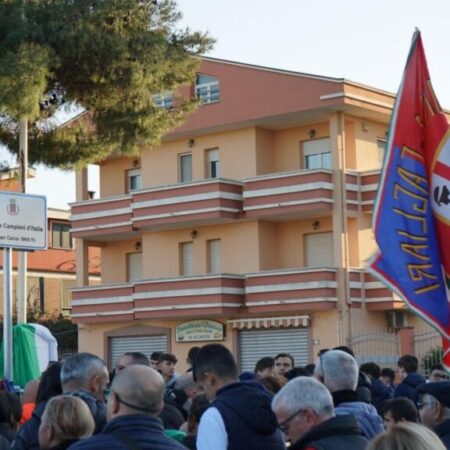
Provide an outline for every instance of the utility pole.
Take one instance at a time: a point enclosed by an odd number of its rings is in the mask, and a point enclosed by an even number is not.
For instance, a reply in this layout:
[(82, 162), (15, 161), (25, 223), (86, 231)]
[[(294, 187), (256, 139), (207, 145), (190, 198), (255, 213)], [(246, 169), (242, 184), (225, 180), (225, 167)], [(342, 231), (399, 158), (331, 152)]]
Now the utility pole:
[[(27, 323), (27, 252), (23, 251), (18, 251), (18, 274), (17, 297), (17, 323)], [(27, 119), (20, 119), (19, 126), (19, 165), (20, 189), (22, 193), (26, 193), (27, 189), (28, 161), (28, 124)]]

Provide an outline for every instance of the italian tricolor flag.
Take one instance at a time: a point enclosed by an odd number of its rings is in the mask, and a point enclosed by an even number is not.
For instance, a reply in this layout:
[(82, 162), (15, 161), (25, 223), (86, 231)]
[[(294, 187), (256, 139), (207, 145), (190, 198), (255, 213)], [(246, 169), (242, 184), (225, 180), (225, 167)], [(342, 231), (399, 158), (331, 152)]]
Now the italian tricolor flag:
[[(41, 374), (47, 367), (49, 362), (58, 360), (57, 347), (57, 341), (47, 328), (38, 324), (18, 324), (13, 327), (13, 379), (13, 383), (23, 388), (28, 381), (39, 378)], [(0, 377), (4, 376), (3, 342), (0, 351)]]

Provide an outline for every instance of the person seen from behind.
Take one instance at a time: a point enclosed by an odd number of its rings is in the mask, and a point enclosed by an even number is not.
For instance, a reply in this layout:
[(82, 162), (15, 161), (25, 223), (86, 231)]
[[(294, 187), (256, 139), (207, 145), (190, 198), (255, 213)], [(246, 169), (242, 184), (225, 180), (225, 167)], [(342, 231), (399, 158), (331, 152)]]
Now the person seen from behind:
[(403, 397), (409, 398), (411, 400), (415, 403), (417, 403), (417, 388), (421, 385), (426, 382), (425, 378), (421, 374), (417, 373), (418, 367), (418, 359), (413, 355), (406, 354), (400, 357), (397, 363), (398, 367), (398, 371), (401, 381), (396, 388), (394, 394), (394, 398)]
[(77, 441), (91, 436), (95, 428), (95, 423), (88, 407), (80, 398), (68, 396), (57, 396), (50, 399), (42, 416), (41, 423), (39, 429), (39, 444), (41, 450), (64, 450)]

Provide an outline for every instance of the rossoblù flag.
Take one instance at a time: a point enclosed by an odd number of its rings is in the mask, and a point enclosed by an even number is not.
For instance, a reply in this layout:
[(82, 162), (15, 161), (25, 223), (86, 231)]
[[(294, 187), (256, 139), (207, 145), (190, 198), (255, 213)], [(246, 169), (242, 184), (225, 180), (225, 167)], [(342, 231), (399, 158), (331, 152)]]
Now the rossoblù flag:
[(450, 371), (450, 356), (448, 344), (450, 337), (450, 143), (448, 121), (435, 96), (431, 84), (420, 33), (416, 31), (413, 38), (404, 73), (394, 107), (389, 130), (386, 154), (374, 211), (373, 228), (379, 249), (369, 263), (369, 270), (394, 291), (406, 302), (409, 308), (442, 333), (445, 352), (443, 362)]

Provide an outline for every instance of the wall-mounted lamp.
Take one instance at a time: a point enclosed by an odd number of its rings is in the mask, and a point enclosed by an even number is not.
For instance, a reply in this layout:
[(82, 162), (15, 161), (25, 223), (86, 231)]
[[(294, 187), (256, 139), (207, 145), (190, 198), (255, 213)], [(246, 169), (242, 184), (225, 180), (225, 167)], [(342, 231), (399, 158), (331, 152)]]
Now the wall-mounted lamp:
[(313, 230), (317, 230), (320, 226), (320, 222), (317, 220), (316, 220), (312, 222), (312, 226)]
[(369, 130), (369, 125), (366, 121), (362, 121), (361, 127), (364, 132), (370, 131)]
[(314, 138), (316, 134), (316, 130), (314, 129), (310, 129), (308, 132), (308, 134), (310, 138), (310, 139)]
[(142, 243), (139, 241), (138, 241), (134, 244), (134, 248), (136, 251), (140, 251), (142, 248)]
[(198, 236), (198, 231), (196, 230), (192, 230), (190, 234), (191, 238), (194, 239)]
[(191, 138), (191, 139), (188, 140), (188, 147), (191, 148), (195, 145), (195, 140)]
[(135, 168), (139, 167), (140, 163), (139, 159), (134, 159), (132, 163), (133, 167)]

